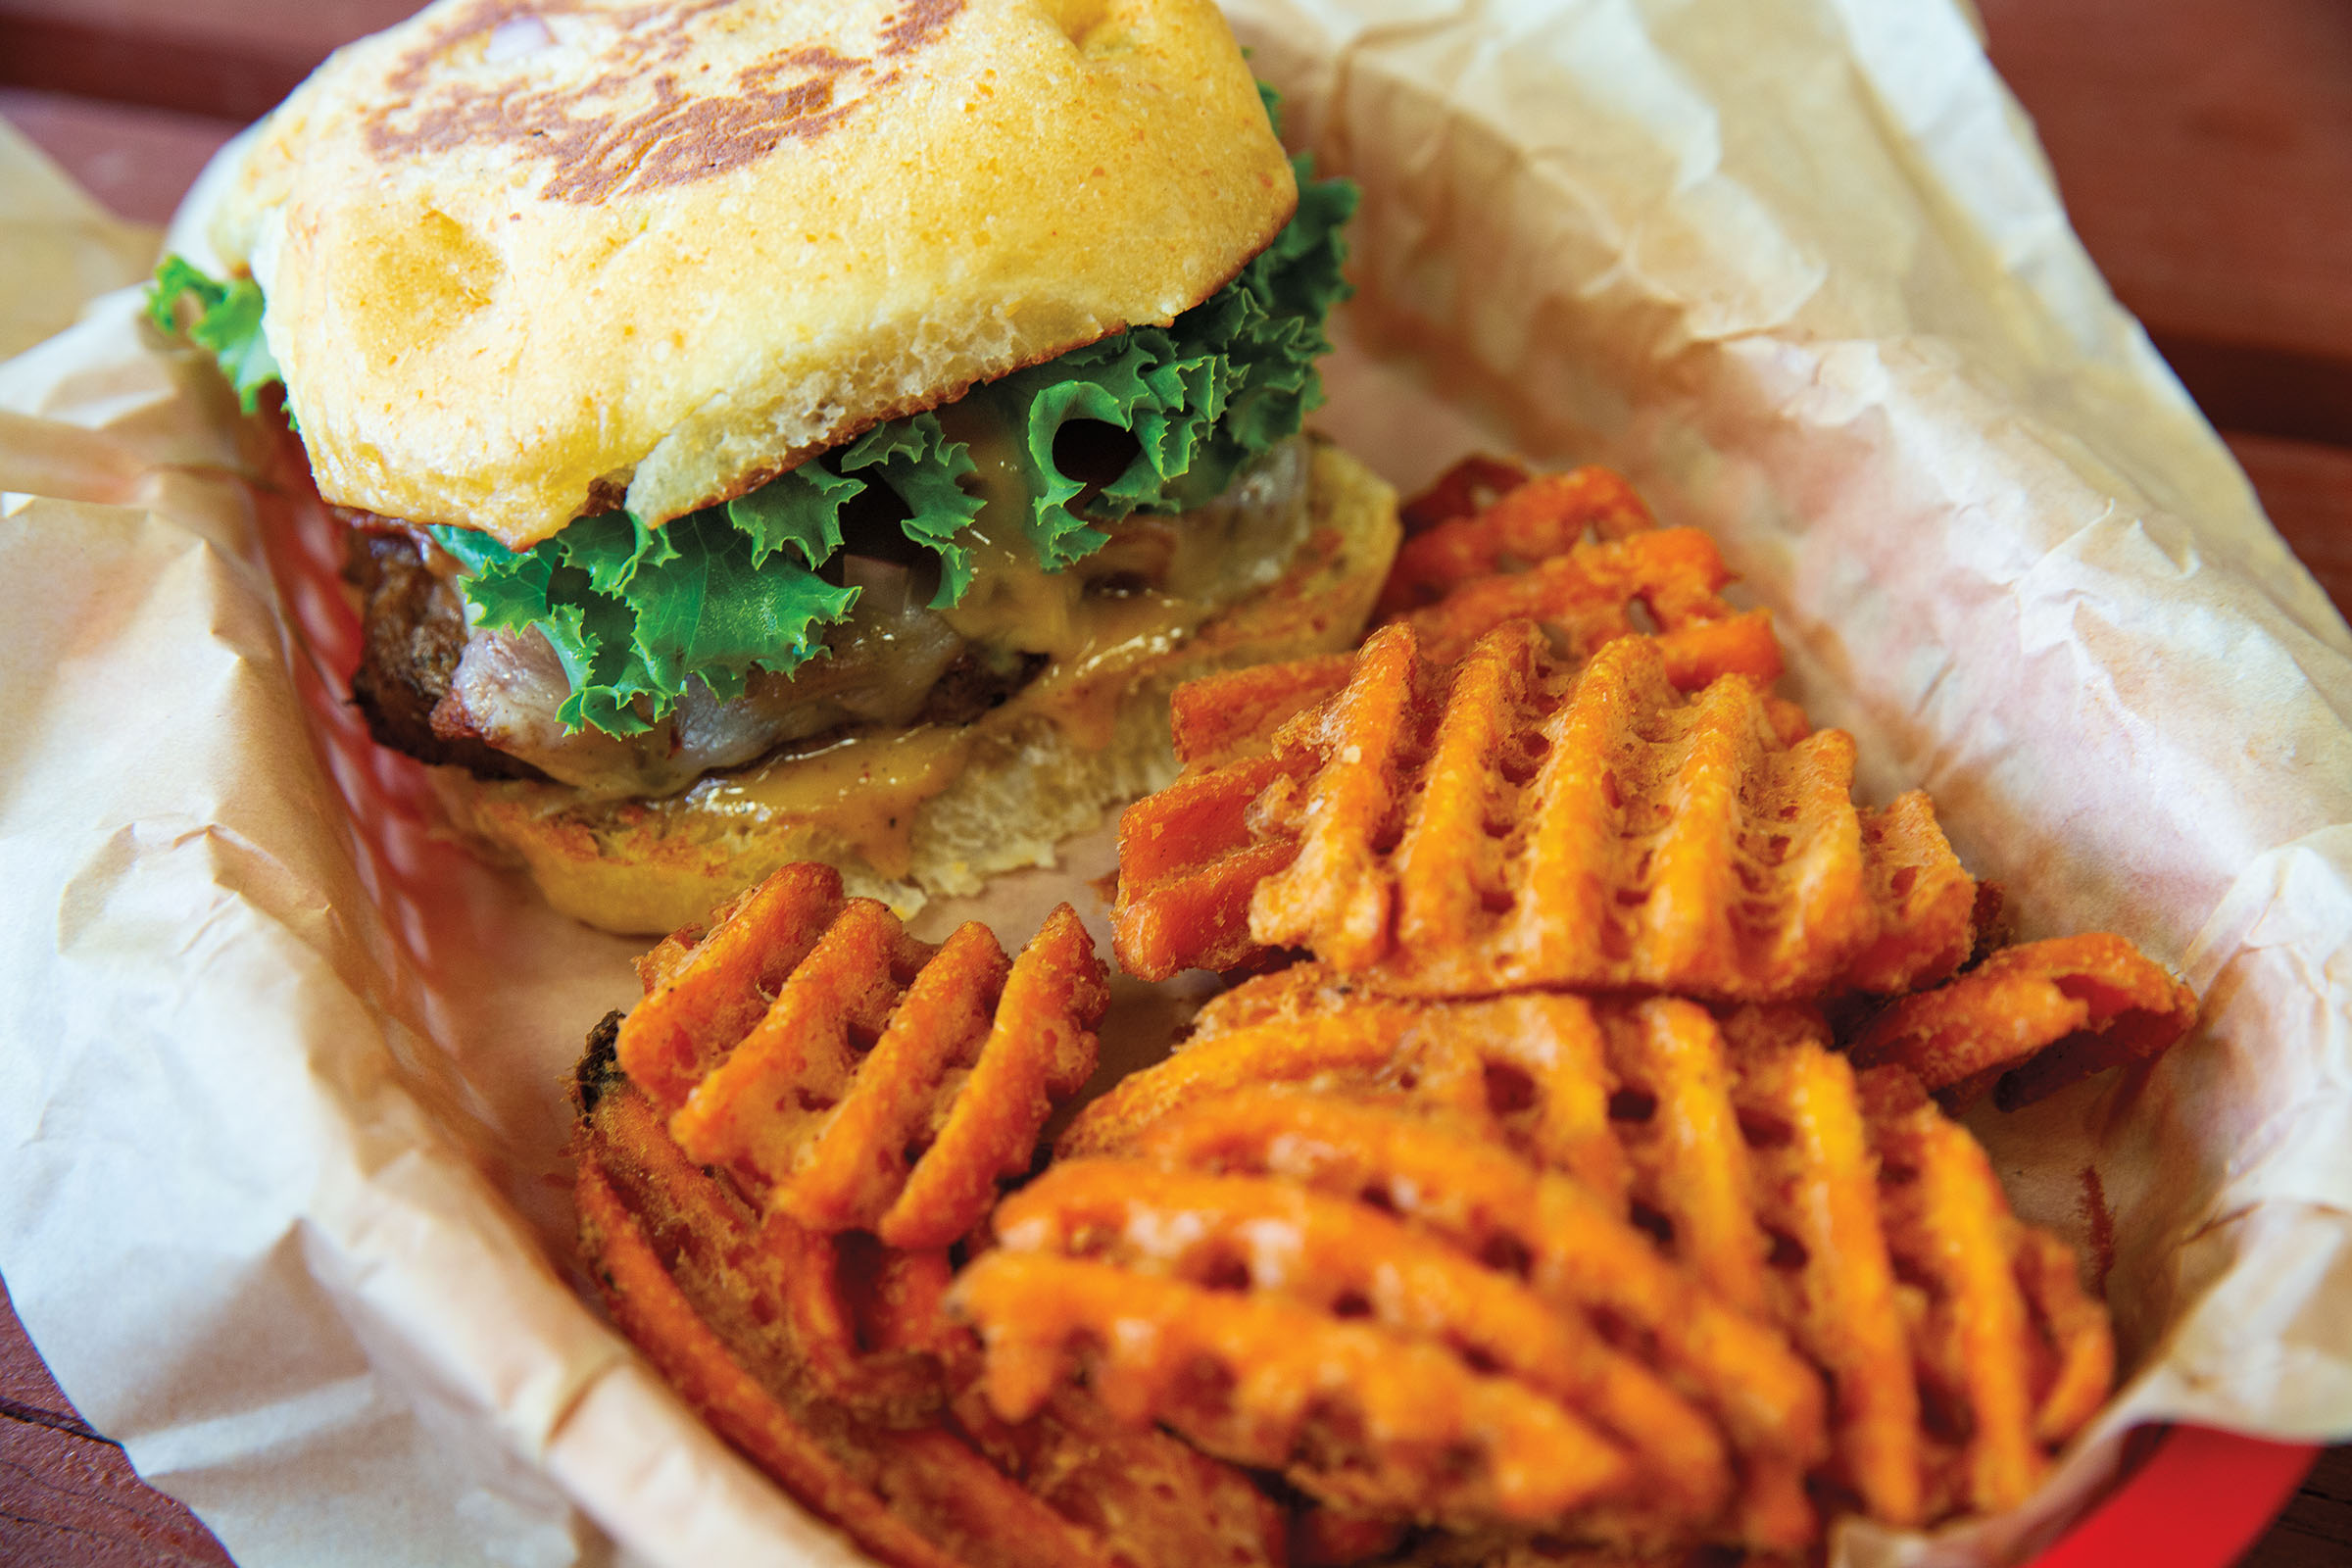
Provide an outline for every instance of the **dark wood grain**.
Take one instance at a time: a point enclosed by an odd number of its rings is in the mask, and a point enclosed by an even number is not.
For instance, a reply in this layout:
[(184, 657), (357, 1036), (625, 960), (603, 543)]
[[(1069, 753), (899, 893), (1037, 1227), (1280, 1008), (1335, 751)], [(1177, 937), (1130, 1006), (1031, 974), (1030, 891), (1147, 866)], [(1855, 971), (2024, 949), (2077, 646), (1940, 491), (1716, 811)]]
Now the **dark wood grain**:
[[(2352, 7), (2335, 0), (1979, 0), (1992, 58), (2030, 113), (2048, 152), (2075, 225), (2121, 298), (2178, 357), (2190, 389), (2223, 427), (2352, 443), (2352, 420), (2310, 429), (2304, 410), (2263, 398), (2261, 381), (2231, 367), (2265, 353), (2342, 412), (2343, 369), (2352, 359)], [(2299, 428), (2279, 428), (2268, 420), (2282, 411)]]
[(2352, 616), (2352, 449), (2227, 431), (2226, 438), (2283, 538), (2341, 611)]
[(2341, 1568), (2352, 1559), (2352, 1446), (2326, 1450), (2291, 1503), (2271, 1530), (2243, 1557), (2238, 1568)]
[(31, 88), (0, 86), (0, 116), (20, 129), (102, 204), (122, 218), (159, 225), (168, 222), (190, 184), (217, 150), (241, 127), (239, 122), (145, 106), (129, 106)]
[(211, 1534), (183, 1505), (141, 1483), (119, 1446), (91, 1430), (65, 1398), (22, 1328), (0, 1281), (0, 1565), (52, 1565), (56, 1568), (220, 1568), (231, 1560)]
[(2336, 445), (2352, 442), (2352, 363), (2317, 353), (2292, 353), (2266, 346), (2221, 342), (2177, 332), (2151, 331), (2153, 343), (2211, 420), (2227, 430)]
[(0, 0), (0, 83), (246, 122), (267, 113), (340, 43), (395, 23), (417, 8), (411, 0), (235, 0), (235, 4), (171, 0)]

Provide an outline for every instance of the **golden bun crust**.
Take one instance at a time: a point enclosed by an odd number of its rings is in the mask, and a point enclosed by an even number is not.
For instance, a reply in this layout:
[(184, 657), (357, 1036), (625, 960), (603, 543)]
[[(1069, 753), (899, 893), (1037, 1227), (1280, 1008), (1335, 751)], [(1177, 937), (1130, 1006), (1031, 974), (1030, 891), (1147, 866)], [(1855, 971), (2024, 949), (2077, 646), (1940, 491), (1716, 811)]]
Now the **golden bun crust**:
[(838, 867), (851, 894), (879, 898), (909, 916), (931, 897), (976, 893), (987, 877), (1020, 866), (1051, 864), (1058, 841), (1095, 826), (1111, 807), (1165, 786), (1174, 776), (1166, 695), (1182, 681), (1221, 669), (1339, 651), (1354, 644), (1396, 551), (1399, 532), (1395, 492), (1348, 455), (1318, 442), (1311, 458), (1308, 535), (1281, 580), (1203, 624), (1187, 640), (1136, 669), (1103, 747), (1082, 745), (1047, 713), (1013, 703), (968, 725), (961, 772), (916, 808), (905, 875), (883, 875), (834, 827), (815, 819), (754, 820), (701, 808), (688, 796), (650, 802), (584, 802), (574, 791), (548, 783), (483, 781), (459, 768), (433, 770), (452, 822), (482, 851), (528, 868), (552, 906), (587, 923), (621, 933), (664, 933), (703, 919), (712, 907), (786, 862), (815, 859)]
[(325, 498), (394, 517), (476, 526), (519, 549), (616, 502), (654, 522), (735, 494), (862, 429), (1134, 324), (1165, 322), (1226, 282), (1291, 217), (1297, 186), (1228, 27), (1209, 0), (690, 0), (664, 9), (627, 0), (555, 0), (526, 14), (503, 0), (442, 0), (400, 26), (343, 49), (270, 117), (213, 225), (223, 261), (248, 267), (266, 291), (266, 330)]

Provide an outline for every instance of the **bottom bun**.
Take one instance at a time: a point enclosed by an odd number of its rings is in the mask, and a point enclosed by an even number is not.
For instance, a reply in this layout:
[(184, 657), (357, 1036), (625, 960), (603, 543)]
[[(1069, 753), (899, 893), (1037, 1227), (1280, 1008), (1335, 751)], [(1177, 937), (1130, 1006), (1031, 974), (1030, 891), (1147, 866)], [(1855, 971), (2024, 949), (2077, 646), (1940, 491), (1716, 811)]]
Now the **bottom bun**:
[[(871, 734), (793, 761), (753, 765), (761, 783), (715, 776), (677, 796), (657, 800), (590, 800), (562, 784), (480, 779), (459, 767), (434, 768), (434, 784), (455, 828), (484, 857), (526, 868), (555, 908), (606, 931), (652, 935), (702, 921), (714, 906), (787, 862), (817, 861), (839, 868), (849, 893), (879, 899), (909, 917), (932, 897), (970, 895), (989, 877), (1018, 867), (1052, 865), (1058, 842), (1096, 826), (1109, 808), (1164, 786), (1174, 775), (1166, 698), (1176, 684), (1222, 669), (1339, 651), (1354, 643), (1397, 548), (1398, 526), (1394, 490), (1345, 452), (1318, 442), (1310, 458), (1307, 535), (1284, 575), (1267, 589), (1126, 662), (1117, 693), (1090, 689), (1085, 671), (1049, 671), (1011, 701), (966, 724)], [(1076, 716), (1093, 708), (1104, 722)]]

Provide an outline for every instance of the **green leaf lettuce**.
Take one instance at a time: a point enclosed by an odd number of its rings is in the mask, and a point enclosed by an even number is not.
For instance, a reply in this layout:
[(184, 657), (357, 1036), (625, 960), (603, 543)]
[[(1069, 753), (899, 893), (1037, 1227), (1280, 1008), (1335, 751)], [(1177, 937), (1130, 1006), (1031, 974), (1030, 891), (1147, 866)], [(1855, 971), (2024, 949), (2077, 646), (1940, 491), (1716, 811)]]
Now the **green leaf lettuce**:
[[(554, 645), (573, 687), (559, 715), (563, 723), (632, 735), (662, 719), (698, 678), (721, 699), (737, 696), (754, 666), (785, 674), (825, 652), (824, 629), (848, 614), (859, 591), (828, 581), (821, 572), (845, 547), (844, 507), (879, 486), (907, 540), (937, 557), (941, 580), (933, 609), (958, 603), (974, 570), (964, 533), (983, 504), (960, 483), (976, 465), (930, 413), (886, 423), (741, 497), (651, 528), (625, 512), (584, 517), (527, 552), (513, 552), (478, 531), (436, 525), (429, 532), (466, 569), (461, 585), (477, 625), (517, 630), (537, 625)], [(1329, 349), (1323, 318), (1347, 295), (1339, 231), (1357, 202), (1352, 184), (1317, 179), (1299, 158), (1299, 205), (1291, 222), (1222, 289), (1164, 327), (1135, 327), (976, 390), (1013, 434), (1030, 501), (1021, 525), (1041, 566), (1058, 571), (1108, 542), (1101, 526), (1136, 513), (1182, 513), (1216, 498), (1248, 461), (1295, 433), (1323, 395), (1314, 361)], [(197, 302), (186, 335), (214, 351), (247, 410), (278, 371), (260, 331), (262, 294), (249, 280), (220, 284), (175, 256), (159, 268), (149, 311), (165, 330), (180, 329), (182, 303)], [(1133, 437), (1135, 456), (1076, 511), (1088, 485), (1056, 463), (1056, 439), (1070, 420), (1098, 420)]]
[[(249, 414), (257, 411), (260, 393), (282, 378), (262, 329), (264, 298), (261, 288), (249, 278), (222, 284), (175, 254), (165, 257), (149, 289), (148, 318), (165, 333), (183, 333), (189, 340), (211, 351), (238, 395), (242, 409)], [(182, 328), (181, 308), (192, 300), (195, 308)]]

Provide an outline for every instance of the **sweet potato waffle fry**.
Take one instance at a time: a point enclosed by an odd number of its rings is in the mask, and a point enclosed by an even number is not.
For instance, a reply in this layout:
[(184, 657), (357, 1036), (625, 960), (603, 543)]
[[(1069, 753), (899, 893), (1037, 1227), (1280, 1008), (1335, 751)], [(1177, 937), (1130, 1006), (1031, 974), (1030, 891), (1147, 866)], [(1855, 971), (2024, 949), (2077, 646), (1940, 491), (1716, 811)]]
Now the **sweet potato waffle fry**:
[(1046, 1115), (1092, 1073), (1097, 1052), (1092, 1028), (1106, 1002), (1103, 969), (1073, 910), (1061, 906), (1010, 964), (986, 927), (966, 923), (937, 949), (908, 937), (889, 909), (869, 900), (843, 900), (838, 875), (820, 866), (790, 866), (763, 882), (697, 944), (673, 938), (648, 961), (649, 997), (620, 1026), (620, 1063), (669, 1113), (669, 1132), (697, 1161), (723, 1166), (776, 1210), (816, 1235), (869, 1229), (894, 1249), (941, 1249), (968, 1232), (992, 1202), (998, 1179), (1026, 1169)]
[[(1669, 1501), (1680, 1514), (1710, 1517), (1724, 1502), (1730, 1482), (1726, 1452), (1710, 1421), (1643, 1364), (1610, 1347), (1579, 1312), (1555, 1310), (1524, 1283), (1487, 1269), (1473, 1256), (1372, 1206), (1281, 1180), (1165, 1169), (1127, 1159), (1063, 1162), (999, 1208), (997, 1227), (1005, 1253), (1074, 1253), (1138, 1272), (1183, 1280), (1211, 1292), (1240, 1290), (1383, 1330), (1398, 1342), (1449, 1348), (1475, 1374), (1510, 1378), (1597, 1428), (1631, 1462), (1629, 1481)], [(1319, 1493), (1331, 1484), (1315, 1464), (1296, 1472), (1300, 1486)], [(1428, 1496), (1432, 1478), (1422, 1475), (1404, 1494)], [(1352, 1494), (1331, 1499), (1364, 1507), (1369, 1497)]]
[(1997, 889), (1988, 898), (1957, 860), (1936, 821), (1932, 802), (1922, 790), (1905, 793), (1886, 807), (1859, 810), (1871, 902), (1881, 912), (1878, 936), (1849, 961), (1840, 983), (1867, 994), (1895, 995), (1950, 974), (1972, 956), (1972, 946), (1998, 914)]
[(1947, 974), (1968, 953), (1974, 889), (1917, 795), (1866, 817), (1851, 803), (1852, 744), (1840, 731), (1802, 735), (1743, 678), (1728, 675), (1686, 697), (1669, 682), (1653, 639), (1621, 638), (1580, 664), (1558, 660), (1523, 621), (1495, 630), (1449, 669), (1421, 662), (1409, 627), (1385, 627), (1364, 644), (1346, 689), (1288, 723), (1270, 754), (1191, 774), (1123, 817), (1121, 893), (1114, 918), (1120, 961), (1148, 976), (1246, 954), (1233, 903), (1253, 876), (1248, 929), (1258, 947), (1309, 947), (1324, 962), (1405, 994), (1475, 995), (1533, 985), (1652, 989), (1733, 1001), (1807, 997), (1857, 983), (1900, 989)]
[(1863, 1073), (1858, 1096), (1878, 1162), (1879, 1207), (1889, 1251), (1906, 1284), (1901, 1286), (1931, 1429), (1940, 1434), (1933, 1513), (1955, 1506), (1987, 1513), (2025, 1501), (2048, 1467), (2047, 1447), (2078, 1429), (2103, 1398), (2113, 1376), (2113, 1348), (2104, 1313), (2082, 1294), (2070, 1253), (2055, 1239), (2016, 1222), (1981, 1145), (1937, 1111), (1916, 1080), (1896, 1067)]
[(1800, 1488), (1803, 1470), (1827, 1454), (1822, 1383), (1770, 1325), (1733, 1307), (1660, 1255), (1648, 1237), (1624, 1219), (1624, 1203), (1476, 1136), (1473, 1123), (1451, 1114), (1432, 1115), (1408, 1097), (1366, 1098), (1260, 1091), (1219, 1096), (1152, 1124), (1139, 1142), (1145, 1155), (1172, 1165), (1270, 1174), (1327, 1194), (1373, 1202), (1528, 1285), (1552, 1309), (1585, 1315), (1652, 1349), (1660, 1375), (1719, 1424), (1743, 1472), (1740, 1509), (1730, 1534), (1759, 1547), (1800, 1545), (1812, 1538), (1815, 1519)]
[(1530, 472), (1516, 462), (1474, 454), (1455, 463), (1419, 494), (1400, 503), (1399, 514), (1406, 535), (1418, 535), (1452, 520), (1471, 516), (1508, 492), (1528, 482)]
[[(1961, 1508), (2007, 1507), (2101, 1398), (2113, 1360), (2104, 1312), (2082, 1293), (2064, 1244), (2014, 1220), (1980, 1150), (1895, 1068), (1862, 1076), (1827, 1045), (1827, 1027), (1811, 1008), (1742, 1006), (1720, 1017), (1690, 1001), (1587, 998), (1536, 993), (1466, 1002), (1417, 1002), (1353, 989), (1324, 968), (1304, 965), (1241, 986), (1202, 1011), (1199, 1032), (1166, 1062), (1123, 1082), (1073, 1123), (1061, 1146), (1271, 1173), (1352, 1196), (1378, 1191), (1403, 1219), (1445, 1235), (1511, 1213), (1480, 1146), (1548, 1172), (1609, 1223), (1648, 1234), (1658, 1255), (1728, 1318), (1787, 1340), (1831, 1389), (1828, 1462), (1804, 1445), (1794, 1406), (1758, 1398), (1728, 1364), (1704, 1366), (1675, 1331), (1699, 1320), (1654, 1274), (1583, 1267), (1578, 1289), (1627, 1293), (1579, 1302), (1637, 1328), (1657, 1348), (1657, 1365), (1720, 1424), (1744, 1462), (1740, 1537), (1784, 1544), (1808, 1520), (1804, 1477), (1852, 1496), (1875, 1518), (1922, 1524)], [(1433, 1116), (1467, 1143), (1392, 1184), (1373, 1173), (1413, 1147), (1375, 1125), (1374, 1114)], [(1516, 1233), (1498, 1255), (1524, 1258), (1531, 1287), (1542, 1290), (1541, 1247), (1566, 1244), (1565, 1199), (1552, 1212), (1562, 1240)], [(1742, 1349), (1739, 1366), (1769, 1364)]]
[[(1538, 993), (1455, 1004), (1442, 1016), (1448, 1027), (1431, 1030), (1431, 1004), (1360, 991), (1318, 965), (1302, 964), (1244, 985), (1201, 1009), (1193, 1035), (1167, 1062), (1122, 1080), (1076, 1116), (1056, 1148), (1059, 1158), (1130, 1151), (1144, 1130), (1177, 1109), (1230, 1091), (1271, 1084), (1348, 1083), (1410, 1090), (1419, 1099), (1482, 1120), (1492, 1115), (1509, 1136), (1549, 1166), (1566, 1171), (1612, 1200), (1628, 1191), (1625, 1154), (1610, 1125), (1602, 1041), (1592, 1002), (1577, 996)], [(1504, 1105), (1490, 1093), (1490, 1081), (1515, 1086)]]
[(1645, 634), (1632, 617), (1637, 609), (1647, 612), (1670, 675), (1680, 687), (1703, 685), (1716, 674), (1737, 671), (1766, 686), (1782, 674), (1782, 656), (1766, 611), (1736, 612), (1716, 594), (1731, 577), (1712, 539), (1695, 529), (1679, 528), (1575, 547), (1515, 573), (1491, 575), (1456, 584), (1435, 603), (1397, 613), (1420, 637), (1426, 658), (1442, 663), (1458, 660), (1485, 634), (1511, 619), (1530, 618), (1545, 627), (1563, 651), (1583, 659), (1615, 639)]
[(1631, 1463), (1606, 1439), (1558, 1403), (1513, 1379), (1481, 1375), (1436, 1345), (1404, 1340), (1283, 1298), (1237, 1293), (1064, 1256), (997, 1251), (984, 1255), (957, 1281), (957, 1298), (989, 1339), (989, 1397), (1001, 1415), (1026, 1415), (1062, 1380), (1077, 1343), (1093, 1345), (1087, 1390), (1110, 1411), (1138, 1425), (1157, 1420), (1209, 1452), (1254, 1467), (1281, 1468), (1303, 1491), (1356, 1511), (1545, 1519), (1630, 1481)]
[(1184, 683), (1171, 694), (1171, 727), (1175, 755), (1190, 774), (1202, 766), (1262, 755), (1270, 748), (1274, 735), (1291, 717), (1340, 691), (1347, 684), (1354, 660), (1349, 653), (1215, 674)]
[(1944, 986), (1899, 999), (1869, 1024), (1851, 1050), (1858, 1066), (1899, 1063), (1949, 1105), (1963, 1107), (1991, 1086), (2001, 1109), (2014, 1109), (2109, 1067), (2156, 1056), (2184, 1035), (2196, 1019), (2196, 996), (2119, 935), (2092, 933), (2001, 949), (1970, 972)]
[[(1647, 507), (1624, 478), (1608, 468), (1592, 466), (1519, 480), (1474, 513), (1457, 513), (1433, 525), (1413, 531), (1400, 548), (1377, 610), (1388, 616), (1425, 605), (1465, 581), (1494, 576), (1514, 563), (1523, 565), (1567, 554), (1592, 534), (1604, 542), (1624, 539), (1656, 528)], [(1441, 508), (1473, 500), (1475, 492), (1513, 471), (1500, 466), (1481, 469), (1459, 466), (1440, 481)], [(1407, 507), (1408, 524), (1429, 512), (1417, 503)], [(1456, 475), (1466, 475), (1468, 483), (1453, 484)]]
[(1656, 648), (1639, 637), (1610, 644), (1573, 673), (1550, 661), (1523, 625), (1492, 633), (1449, 675), (1414, 664), (1411, 641), (1393, 626), (1367, 642), (1354, 681), (1302, 739), (1322, 764), (1307, 784), (1262, 798), (1252, 809), (1272, 827), (1299, 833), (1300, 855), (1252, 894), (1251, 934), (1269, 945), (1311, 947), (1324, 961), (1403, 992), (1462, 995), (1535, 984), (1649, 988), (1711, 997), (1759, 1000), (1819, 994), (1903, 911), (1874, 903), (1859, 819), (1850, 800), (1852, 744), (1831, 730), (1786, 744), (1751, 683), (1727, 675), (1687, 700), (1667, 682)]
[(1529, 618), (1544, 624), (1562, 650), (1583, 659), (1613, 639), (1651, 631), (1678, 685), (1695, 689), (1723, 672), (1740, 672), (1767, 686), (1783, 671), (1781, 654), (1766, 611), (1739, 612), (1719, 595), (1732, 576), (1714, 541), (1696, 528), (1661, 529), (1624, 478), (1599, 466), (1531, 478), (1512, 466), (1475, 459), (1457, 466), (1407, 510), (1409, 536), (1384, 587), (1378, 613), (1413, 624), (1427, 658), (1444, 664), (1459, 658), (1481, 637), (1508, 619)]
[(976, 1382), (952, 1406), (954, 1431), (1004, 1474), (1106, 1546), (1115, 1564), (1133, 1557), (1172, 1568), (1200, 1568), (1205, 1564), (1256, 1564), (1278, 1559), (1287, 1525), (1283, 1510), (1239, 1472), (1161, 1430), (1125, 1424), (1080, 1390), (1062, 1390), (1029, 1422), (1005, 1423), (989, 1409), (985, 1393)]
[[(1645, 635), (1661, 653), (1668, 679), (1682, 690), (1696, 690), (1731, 672), (1767, 687), (1782, 671), (1782, 655), (1765, 612), (1739, 612), (1719, 596), (1730, 575), (1713, 541), (1694, 529), (1659, 530), (1622, 479), (1599, 468), (1529, 481), (1516, 466), (1473, 458), (1451, 470), (1407, 513), (1424, 519), (1391, 578), (1383, 608), (1413, 628), (1422, 656), (1442, 665), (1459, 662), (1484, 637), (1513, 619), (1534, 619), (1559, 655), (1580, 662), (1614, 640)], [(1347, 655), (1208, 677), (1178, 689), (1171, 702), (1176, 752), (1187, 771), (1175, 790), (1131, 807), (1121, 825), (1121, 874), (1114, 936), (1122, 965), (1145, 978), (1163, 978), (1187, 966), (1228, 969), (1258, 960), (1266, 950), (1244, 935), (1246, 892), (1295, 856), (1294, 836), (1246, 825), (1245, 808), (1279, 773), (1297, 780), (1320, 762), (1311, 748), (1274, 748), (1277, 734), (1296, 714), (1333, 698), (1351, 682)], [(1793, 743), (1808, 727), (1793, 706), (1764, 697), (1777, 734)], [(1207, 780), (1221, 765), (1262, 759), (1273, 748), (1281, 760)], [(1485, 510), (1466, 514), (1483, 490), (1500, 492)]]
[(1628, 1496), (1653, 1477), (1567, 1405), (1515, 1376), (1481, 1372), (1447, 1348), (1275, 1297), (1244, 1294), (1062, 1256), (993, 1252), (971, 1266), (957, 1288), (965, 1309), (989, 1326), (992, 1400), (1006, 1413), (1025, 1410), (1082, 1358), (1090, 1396), (1134, 1423), (1160, 1422), (1211, 1453), (1259, 1468), (1281, 1469), (1298, 1490), (1355, 1517), (1383, 1513), (1391, 1519), (1553, 1521), (1600, 1496)]
[[(581, 1068), (578, 1198), (582, 1250), (612, 1316), (693, 1407), (793, 1494), (893, 1568), (1196, 1568), (1202, 1562), (1277, 1565), (1286, 1549), (1284, 1516), (1245, 1476), (1158, 1432), (1120, 1429), (1076, 1394), (1056, 1398), (1016, 1431), (955, 1394), (976, 1348), (936, 1310), (945, 1257), (872, 1250), (882, 1287), (853, 1308), (837, 1300), (811, 1313), (805, 1301), (813, 1268), (829, 1294), (841, 1283), (825, 1262), (845, 1242), (802, 1233), (787, 1218), (755, 1210), (725, 1179), (699, 1168), (666, 1134), (659, 1106), (612, 1069), (608, 1031)], [(875, 1399), (876, 1385), (861, 1380), (845, 1397), (840, 1358), (889, 1364), (897, 1397)], [(811, 1344), (810, 1334), (858, 1339), (858, 1344)]]
[(1249, 820), (1250, 806), (1263, 791), (1305, 770), (1304, 760), (1262, 755), (1181, 775), (1170, 787), (1126, 809), (1119, 823), (1119, 883), (1113, 910), (1114, 951), (1127, 972), (1161, 980), (1187, 967), (1226, 971), (1246, 966), (1266, 952), (1250, 933), (1250, 902), (1258, 882), (1286, 867), (1298, 853), (1295, 837), (1255, 835)]

